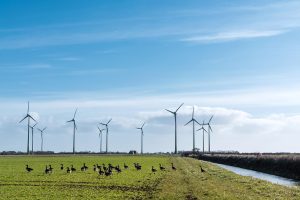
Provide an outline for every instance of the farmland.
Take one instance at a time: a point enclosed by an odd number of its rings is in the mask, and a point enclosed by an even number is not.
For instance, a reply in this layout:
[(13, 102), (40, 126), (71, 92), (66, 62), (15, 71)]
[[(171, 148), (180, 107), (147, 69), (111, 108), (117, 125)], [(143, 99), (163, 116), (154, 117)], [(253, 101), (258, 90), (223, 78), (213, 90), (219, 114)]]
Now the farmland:
[[(0, 198), (3, 199), (300, 199), (300, 191), (298, 187), (286, 187), (273, 184), (260, 180), (247, 177), (243, 177), (222, 169), (217, 166), (205, 161), (200, 161), (189, 158), (162, 156), (69, 156), (4, 156), (0, 157)], [(120, 164), (123, 172), (107, 177), (98, 175), (93, 169), (93, 165), (97, 163), (102, 165), (102, 163), (115, 165)], [(65, 167), (73, 164), (77, 171), (70, 174), (66, 173), (66, 170), (60, 170), (60, 163), (63, 163)], [(54, 169), (53, 174), (44, 174), (45, 166), (51, 164)], [(80, 169), (84, 162), (90, 168), (83, 173)], [(132, 166), (137, 162), (141, 164), (142, 169), (138, 171)], [(24, 170), (26, 164), (33, 168), (32, 172), (28, 173)], [(160, 162), (167, 169), (164, 171), (160, 171), (159, 166)], [(155, 174), (151, 172), (152, 165), (158, 170)], [(177, 169), (176, 171), (171, 169), (171, 162), (173, 162)], [(125, 162), (130, 168), (124, 171), (123, 167)], [(200, 172), (200, 164), (205, 171), (206, 172)]]

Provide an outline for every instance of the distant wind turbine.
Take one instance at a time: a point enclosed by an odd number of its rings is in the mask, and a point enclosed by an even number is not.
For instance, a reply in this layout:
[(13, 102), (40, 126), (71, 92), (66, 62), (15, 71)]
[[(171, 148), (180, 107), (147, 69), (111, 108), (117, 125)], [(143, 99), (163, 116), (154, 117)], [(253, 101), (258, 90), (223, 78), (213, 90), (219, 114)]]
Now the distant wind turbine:
[(100, 123), (100, 124), (105, 126), (106, 128), (106, 153), (108, 153), (108, 125), (111, 121), (113, 119), (111, 119), (106, 123)]
[(210, 125), (212, 118), (214, 117), (213, 114), (207, 124), (208, 126), (208, 137), (209, 149), (208, 150), (210, 154), (210, 133), (213, 132), (211, 127), (211, 123)]
[(73, 122), (73, 154), (75, 154), (75, 132), (77, 129), (75, 118), (77, 113), (78, 108), (77, 110), (76, 108), (73, 118), (71, 120), (67, 121), (67, 123), (72, 122)]
[(26, 116), (18, 123), (21, 123), (23, 121), (27, 118), (28, 122), (27, 127), (28, 132), (27, 143), (27, 154), (29, 154), (29, 137), (30, 133), (29, 135), (30, 129), (30, 119), (31, 119), (36, 122), (36, 121), (29, 113), (30, 106), (29, 104), (29, 100), (28, 103), (28, 107)]
[(102, 153), (102, 134), (105, 129), (100, 129), (98, 125), (99, 134), (100, 144), (100, 153)]
[(192, 122), (193, 130), (193, 153), (195, 150), (195, 122), (200, 125), (201, 125), (194, 117), (194, 108), (193, 106), (192, 119), (185, 124), (185, 126)]
[(204, 125), (206, 125), (204, 122), (204, 120), (202, 125), (201, 123), (202, 127), (201, 128), (196, 131), (198, 131), (202, 130), (203, 132), (203, 154), (204, 152), (204, 147), (205, 149), (204, 145), (204, 141), (205, 137), (204, 136), (204, 132), (207, 132), (205, 128), (204, 129)]
[(41, 138), (41, 152), (43, 152), (43, 134), (47, 127), (43, 128), (45, 129), (39, 129), (38, 127), (39, 132), (40, 130)]
[(176, 111), (171, 111), (167, 109), (164, 109), (167, 111), (173, 114), (174, 115), (175, 123), (175, 152), (173, 153), (177, 154), (177, 113), (180, 108), (181, 108), (184, 103), (182, 103), (177, 109)]
[(142, 126), (140, 128), (136, 128), (141, 130), (141, 154), (143, 154), (143, 139), (144, 133), (143, 132), (143, 128), (145, 124), (145, 121)]
[(33, 154), (33, 133), (34, 127), (39, 123), (36, 123), (32, 126), (30, 126), (31, 130), (31, 134), (32, 144), (31, 154)]

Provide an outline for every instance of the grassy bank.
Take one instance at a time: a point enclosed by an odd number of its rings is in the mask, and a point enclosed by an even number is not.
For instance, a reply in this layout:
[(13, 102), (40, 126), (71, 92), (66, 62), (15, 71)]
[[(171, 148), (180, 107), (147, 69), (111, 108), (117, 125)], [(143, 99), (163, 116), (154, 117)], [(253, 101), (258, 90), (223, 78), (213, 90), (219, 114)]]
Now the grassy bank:
[(218, 163), (230, 165), (258, 171), (267, 173), (284, 177), (293, 179), (300, 180), (300, 156), (291, 154), (292, 155), (250, 155), (228, 154), (216, 154), (212, 155), (208, 154), (199, 155), (199, 159)]
[[(234, 199), (300, 199), (300, 189), (295, 187), (291, 188), (272, 184), (264, 181), (247, 177), (243, 177), (230, 172), (210, 163), (189, 158), (158, 156), (71, 156), (60, 156), (50, 157), (46, 156), (36, 157), (19, 156), (17, 157), (0, 157), (0, 199), (167, 199)], [(114, 174), (110, 177), (100, 177), (93, 171), (92, 166), (95, 163), (110, 163), (123, 165), (124, 162), (129, 165), (130, 169), (124, 170), (119, 174)], [(72, 164), (77, 168), (77, 172), (68, 175), (65, 171), (60, 171), (60, 162), (68, 166)], [(166, 167), (166, 171), (159, 171), (154, 174), (150, 172), (152, 164), (159, 170), (159, 162)], [(46, 164), (51, 164), (54, 168), (54, 173), (50, 175), (43, 174)], [(133, 162), (139, 162), (142, 166), (142, 171), (136, 171), (133, 167)], [(84, 161), (89, 168), (87, 172), (82, 172), (79, 170)], [(25, 172), (25, 164), (28, 164), (34, 169), (31, 173)], [(176, 171), (172, 170), (170, 166), (171, 161), (177, 167)], [(206, 172), (200, 172), (200, 164), (205, 171)]]

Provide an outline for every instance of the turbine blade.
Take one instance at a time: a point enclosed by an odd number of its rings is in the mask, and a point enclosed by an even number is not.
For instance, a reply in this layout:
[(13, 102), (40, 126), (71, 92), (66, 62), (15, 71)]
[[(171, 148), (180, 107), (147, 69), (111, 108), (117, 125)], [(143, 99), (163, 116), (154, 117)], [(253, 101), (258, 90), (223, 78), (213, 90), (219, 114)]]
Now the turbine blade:
[(107, 124), (102, 123), (98, 123), (105, 126)]
[(98, 125), (97, 127), (100, 133), (102, 132), (100, 128), (99, 127)]
[(38, 128), (39, 131), (42, 132), (42, 130)]
[(204, 124), (200, 124), (195, 118), (194, 120), (198, 125), (202, 126)]
[(193, 106), (192, 119), (194, 119), (194, 106)]
[(189, 121), (183, 126), (186, 126), (187, 125), (193, 121), (193, 119)]
[(213, 132), (211, 127), (210, 124), (208, 124), (210, 131)]
[(212, 119), (214, 116), (215, 115), (212, 115), (208, 123), (210, 123)]
[(112, 117), (106, 124), (107, 125), (112, 121)]
[(37, 122), (32, 116), (28, 114), (28, 118), (29, 116), (33, 121)]
[(67, 123), (74, 121), (73, 120), (73, 119), (66, 122)]
[(32, 127), (33, 128), (39, 123), (35, 123)]
[(73, 119), (75, 119), (77, 112), (78, 108), (76, 108)]
[(182, 103), (175, 112), (176, 112), (182, 107), (184, 103)]
[(20, 123), (25, 120), (28, 116), (27, 115), (18, 123)]
[(145, 122), (144, 122), (141, 128), (143, 128), (145, 124)]
[(173, 114), (176, 112), (173, 112), (167, 109), (164, 109), (167, 111)]
[(46, 127), (42, 130), (44, 131), (48, 128)]
[(201, 128), (197, 130), (195, 131), (199, 131), (203, 129)]
[(206, 129), (204, 127), (203, 130), (208, 133)]

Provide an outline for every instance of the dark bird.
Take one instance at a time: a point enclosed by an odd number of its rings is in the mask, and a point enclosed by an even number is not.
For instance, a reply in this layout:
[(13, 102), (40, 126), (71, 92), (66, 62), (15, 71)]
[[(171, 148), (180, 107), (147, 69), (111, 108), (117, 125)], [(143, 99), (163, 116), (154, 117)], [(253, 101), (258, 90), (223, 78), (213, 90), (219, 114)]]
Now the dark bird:
[(64, 168), (63, 164), (62, 163), (60, 169), (63, 170)]
[(171, 163), (172, 165), (172, 169), (175, 170), (176, 170), (176, 168), (173, 163)]
[(84, 163), (82, 167), (81, 166), (81, 171), (86, 171), (88, 168), (85, 163)]
[(53, 169), (51, 165), (49, 165), (49, 169), (51, 173), (53, 170)]
[(72, 172), (68, 166), (67, 169), (67, 173), (71, 173)]
[(50, 174), (50, 170), (48, 168), (46, 164), (45, 170), (45, 174)]
[(200, 168), (201, 172), (204, 172), (202, 173), (206, 172), (202, 167), (201, 165)]
[(93, 171), (96, 172), (97, 170), (97, 166), (95, 165), (93, 165)]
[(74, 165), (71, 165), (71, 171), (73, 172), (74, 171), (75, 173), (76, 170), (77, 169), (72, 166)]
[(98, 174), (102, 176), (102, 174), (103, 176), (105, 172), (102, 170), (101, 166), (98, 167), (100, 167), (98, 173)]
[(119, 166), (119, 165), (115, 167), (115, 169), (117, 173), (121, 173), (122, 171)]
[(110, 168), (106, 171), (105, 172), (105, 176), (111, 176), (112, 174), (112, 170)]
[(134, 163), (134, 165), (136, 169), (137, 170), (141, 170), (142, 166), (138, 163)]
[(165, 166), (164, 168), (161, 164), (159, 164), (160, 168), (160, 170), (163, 170), (161, 171), (165, 170)]
[(124, 162), (124, 169), (128, 169), (128, 167)]
[(32, 167), (31, 169), (27, 164), (26, 167), (26, 171), (29, 172), (33, 171)]
[(152, 171), (151, 169), (152, 173), (158, 172), (157, 171), (152, 165)]

